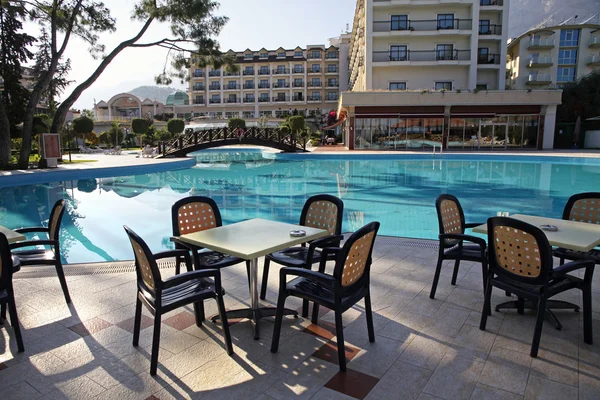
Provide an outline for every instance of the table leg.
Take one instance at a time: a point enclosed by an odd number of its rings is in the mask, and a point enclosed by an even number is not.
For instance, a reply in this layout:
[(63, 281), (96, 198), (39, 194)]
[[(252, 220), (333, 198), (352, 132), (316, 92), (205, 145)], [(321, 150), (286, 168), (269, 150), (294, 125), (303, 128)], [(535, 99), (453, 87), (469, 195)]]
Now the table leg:
[(249, 275), (250, 283), (251, 309), (252, 309), (251, 323), (253, 328), (254, 339), (257, 340), (259, 339), (259, 332), (258, 321), (260, 318), (257, 312), (259, 308), (258, 291), (258, 280), (257, 276), (258, 272), (258, 259), (254, 259), (250, 260), (250, 277)]
[[(556, 316), (551, 310), (554, 309), (572, 309), (576, 312), (579, 312), (580, 307), (572, 303), (564, 301), (556, 300), (548, 300), (547, 302), (546, 311), (547, 315), (554, 321), (557, 331), (562, 329), (562, 325)], [(510, 301), (499, 304), (495, 307), (497, 312), (503, 309), (517, 309), (521, 315), (523, 309), (537, 310), (537, 304), (532, 301), (524, 301), (520, 302), (518, 301)]]

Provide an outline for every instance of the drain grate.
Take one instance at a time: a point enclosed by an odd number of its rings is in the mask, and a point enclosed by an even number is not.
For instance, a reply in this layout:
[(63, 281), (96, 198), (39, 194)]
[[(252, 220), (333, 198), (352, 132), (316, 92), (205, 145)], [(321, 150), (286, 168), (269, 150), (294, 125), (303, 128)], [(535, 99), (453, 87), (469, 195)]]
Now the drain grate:
[[(101, 263), (83, 264), (68, 264), (63, 267), (66, 276), (98, 275), (105, 274), (113, 274), (135, 272), (135, 264), (131, 261), (124, 261), (120, 262)], [(407, 238), (387, 236), (377, 236), (376, 245), (391, 246), (410, 248), (433, 249), (437, 250), (438, 246), (438, 242), (434, 240)], [(56, 272), (54, 267), (48, 266), (30, 267), (21, 267), (20, 272), (14, 275), (12, 279), (30, 279), (37, 278), (56, 277)], [(175, 266), (175, 260), (157, 262), (159, 269), (173, 269)], [(349, 237), (352, 233), (344, 233), (344, 237)]]

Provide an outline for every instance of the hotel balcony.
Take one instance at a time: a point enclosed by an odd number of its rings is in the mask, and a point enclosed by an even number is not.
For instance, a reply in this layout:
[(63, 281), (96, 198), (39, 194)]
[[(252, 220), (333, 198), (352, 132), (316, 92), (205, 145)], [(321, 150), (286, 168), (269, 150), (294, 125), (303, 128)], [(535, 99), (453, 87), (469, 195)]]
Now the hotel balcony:
[(235, 90), (239, 90), (241, 89), (241, 85), (236, 84), (234, 85), (227, 85), (223, 87), (223, 90), (226, 91)]
[(255, 98), (244, 98), (243, 101), (245, 103), (254, 103), (256, 102)]
[(217, 77), (221, 76), (221, 72), (219, 71), (209, 71), (209, 77)]
[(538, 85), (548, 85), (552, 83), (552, 78), (550, 74), (529, 74), (527, 83), (525, 84), (527, 85), (533, 86)]
[(192, 87), (192, 91), (204, 91), (206, 87), (203, 85), (195, 85)]
[(226, 104), (237, 104), (241, 103), (242, 98), (225, 98), (224, 100), (223, 98), (223, 103)]
[(480, 25), (478, 31), (479, 35), (502, 35), (502, 25), (498, 25), (494, 24), (489, 25), (485, 24), (487, 25)]
[(587, 57), (586, 61), (586, 65), (591, 66), (600, 66), (600, 54), (595, 54)]
[(273, 69), (272, 72), (273, 75), (289, 75), (290, 73), (290, 69), (286, 68), (282, 68), (284, 69)]
[(292, 86), (295, 88), (300, 88), (305, 86), (304, 83), (305, 82), (294, 82)]
[(320, 74), (322, 73), (322, 70), (320, 68), (316, 69), (311, 69), (313, 68), (309, 69), (308, 68), (308, 73), (309, 75)]
[(339, 98), (337, 97), (327, 97), (325, 101), (326, 102), (328, 103), (337, 102)]
[(204, 76), (204, 71), (194, 71), (192, 75), (195, 78), (203, 78)]
[(323, 86), (322, 82), (308, 82), (307, 85), (307, 87), (312, 88), (321, 88)]
[(209, 88), (209, 90), (213, 91), (218, 90), (220, 90), (220, 85), (210, 85)]
[(250, 84), (244, 84), (243, 86), (243, 90), (251, 90), (255, 89), (255, 87), (254, 83)]
[(484, 7), (493, 6), (503, 6), (503, 0), (480, 0), (480, 6)]
[(270, 71), (268, 70), (259, 70), (258, 73), (258, 75), (270, 75)]
[(600, 35), (596, 35), (598, 36), (594, 36), (590, 37), (589, 43), (589, 47), (600, 47)]
[(272, 82), (272, 87), (275, 88), (288, 88), (290, 87), (290, 83), (288, 82), (280, 83), (274, 82), (273, 84)]
[(293, 96), (292, 98), (292, 102), (304, 102), (305, 100), (306, 99), (302, 96)]
[(339, 88), (339, 83), (327, 83), (326, 86), (326, 88)]
[(529, 41), (528, 45), (528, 49), (532, 50), (535, 49), (550, 49), (554, 47), (555, 43), (554, 39), (550, 38), (534, 38)]
[(553, 65), (553, 62), (551, 57), (543, 56), (545, 57), (539, 57), (530, 59), (527, 65), (528, 68), (532, 68), (549, 67)]
[(335, 68), (337, 69), (329, 69), (325, 70), (325, 74), (333, 75), (334, 74), (339, 74), (339, 69)]
[(322, 97), (318, 96), (308, 96), (307, 98), (307, 102), (310, 103), (322, 102)]
[(206, 105), (204, 98), (196, 98), (198, 99), (194, 99), (193, 104), (196, 105)]
[(500, 63), (500, 54), (489, 54), (485, 55), (478, 55), (477, 58), (477, 64), (480, 65), (499, 65)]
[(221, 99), (211, 99), (213, 98), (209, 99), (209, 104), (221, 104)]
[(293, 74), (303, 74), (304, 72), (304, 68), (294, 68), (292, 71)]
[(223, 74), (223, 76), (227, 77), (234, 76), (240, 76), (240, 72), (239, 71), (235, 72), (227, 72), (226, 70)]
[(385, 21), (373, 21), (373, 32), (423, 32), (427, 31), (432, 32), (437, 31), (441, 33), (450, 33), (446, 31), (456, 31), (465, 30), (470, 32), (472, 29), (472, 19), (455, 19), (442, 21), (434, 20), (416, 20), (394, 21), (389, 20)]
[(258, 86), (259, 89), (268, 89), (270, 88), (270, 84), (268, 83), (259, 83)]
[(317, 56), (312, 55), (308, 55), (307, 59), (310, 60), (315, 61), (322, 60), (323, 58), (322, 54), (321, 54)]
[(435, 62), (435, 63), (447, 61), (469, 61), (471, 52), (470, 50), (420, 50), (415, 51), (407, 50), (403, 52), (377, 51), (373, 52), (373, 62)]
[(288, 96), (277, 96), (272, 98), (272, 102), (286, 102), (290, 101), (290, 97)]
[(254, 76), (255, 74), (255, 70), (244, 70), (243, 73), (244, 76)]
[(259, 97), (258, 100), (259, 103), (266, 103), (270, 102), (270, 99), (269, 98)]
[(336, 56), (327, 54), (325, 58), (327, 62), (328, 61), (332, 61), (339, 60), (339, 54), (337, 53), (334, 55)]

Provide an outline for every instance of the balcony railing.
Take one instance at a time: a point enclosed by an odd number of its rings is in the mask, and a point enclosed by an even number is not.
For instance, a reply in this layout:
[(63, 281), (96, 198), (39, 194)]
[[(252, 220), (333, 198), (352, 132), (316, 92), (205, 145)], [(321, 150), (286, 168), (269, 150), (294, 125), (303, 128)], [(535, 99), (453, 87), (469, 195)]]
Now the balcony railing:
[(306, 85), (309, 87), (322, 87), (322, 82), (310, 82)]
[(246, 84), (242, 87), (245, 89), (254, 89), (255, 87), (254, 83), (250, 84)]
[(552, 78), (550, 74), (529, 74), (528, 79), (528, 83), (548, 83), (552, 82)]
[(258, 73), (258, 75), (269, 75), (270, 73), (270, 71), (268, 70), (259, 70)]
[(232, 76), (239, 76), (240, 74), (240, 72), (239, 71), (235, 72), (229, 72), (225, 71), (223, 75), (223, 76), (227, 77)]
[(253, 103), (255, 102), (255, 98), (244, 98), (243, 102), (246, 103)]
[(477, 63), (483, 65), (493, 64), (497, 65), (500, 64), (500, 54), (488, 54), (484, 55), (480, 54), (477, 58)]
[(294, 96), (291, 100), (295, 102), (304, 101), (304, 97), (300, 96)]
[(543, 57), (539, 57), (530, 59), (528, 63), (528, 67), (537, 67), (545, 65), (549, 66), (553, 64), (552, 58), (550, 57), (545, 56)]
[(587, 65), (600, 65), (600, 56), (599, 54), (595, 54), (587, 57), (586, 62)]
[(312, 69), (312, 68), (308, 70), (308, 73), (311, 74), (319, 74), (321, 73), (321, 69)]
[(555, 46), (555, 44), (554, 39), (548, 38), (531, 38), (528, 45), (529, 48), (536, 47), (546, 47), (550, 48)]
[(304, 68), (294, 68), (293, 71), (294, 74), (297, 74), (304, 73)]
[(209, 99), (209, 104), (219, 104), (221, 103), (221, 99)]
[(478, 31), (479, 35), (502, 35), (502, 25), (493, 24), (487, 25), (480, 25)]
[(470, 60), (470, 50), (429, 50), (421, 51), (419, 50), (415, 51), (407, 50), (403, 52), (377, 51), (373, 53), (373, 62), (405, 62), (412, 61), (410, 62), (437, 61), (466, 61)]
[(271, 101), (269, 100), (271, 99), (267, 98), (260, 97), (259, 99), (258, 97), (258, 102), (261, 103), (265, 103)]
[(327, 97), (326, 101), (329, 102), (338, 101), (338, 97)]
[(307, 101), (312, 102), (320, 102), (322, 101), (322, 97), (318, 96), (308, 96), (307, 99)]
[(451, 20), (417, 20), (395, 21), (387, 20), (389, 21), (373, 21), (373, 32), (379, 32), (404, 31), (427, 31), (462, 30), (472, 30), (472, 19), (453, 19)]
[(326, 85), (327, 88), (335, 88), (339, 87), (339, 83), (329, 83), (329, 81)]
[(209, 90), (220, 90), (220, 85), (211, 85), (210, 87), (209, 85)]
[(336, 67), (336, 69), (328, 69), (327, 68), (326, 73), (330, 74), (328, 73), (337, 73), (335, 74), (339, 73), (339, 71)]
[(309, 54), (307, 58), (310, 60), (317, 60), (322, 59), (322, 54), (317, 55)]
[(274, 69), (272, 70), (272, 74), (275, 75), (289, 74), (290, 72), (291, 71), (287, 68), (283, 68), (285, 69)]
[(244, 70), (243, 73), (244, 76), (251, 76), (255, 75), (255, 71), (253, 70)]
[(195, 105), (204, 105), (205, 103), (204, 99), (202, 98), (198, 99), (195, 99), (193, 103)]
[(502, 6), (503, 4), (503, 0), (480, 0), (480, 6)]
[(335, 53), (337, 54), (333, 55), (327, 54), (325, 58), (328, 60), (335, 60), (339, 59), (339, 54)]
[(302, 87), (304, 87), (304, 82), (294, 82), (293, 85), (293, 87), (297, 88)]
[(273, 97), (272, 100), (274, 102), (286, 102), (290, 100), (289, 96), (283, 96), (279, 97), (279, 96), (277, 97)]
[(268, 89), (270, 86), (270, 84), (266, 83), (259, 83), (258, 86), (259, 89)]
[(591, 36), (589, 42), (589, 46), (592, 47), (600, 46), (600, 35), (598, 36)]
[(223, 98), (223, 103), (228, 104), (232, 104), (241, 103), (241, 99), (239, 98), (225, 98), (224, 100)]
[(194, 77), (204, 77), (204, 71), (194, 71), (193, 76)]
[(205, 86), (203, 85), (196, 85), (192, 87), (192, 90), (195, 91), (201, 91), (205, 90)]
[(209, 74), (210, 77), (216, 77), (221, 76), (221, 72), (219, 71), (210, 71)]
[(289, 88), (290, 86), (289, 82), (279, 83), (276, 82), (272, 84), (273, 89), (274, 88)]

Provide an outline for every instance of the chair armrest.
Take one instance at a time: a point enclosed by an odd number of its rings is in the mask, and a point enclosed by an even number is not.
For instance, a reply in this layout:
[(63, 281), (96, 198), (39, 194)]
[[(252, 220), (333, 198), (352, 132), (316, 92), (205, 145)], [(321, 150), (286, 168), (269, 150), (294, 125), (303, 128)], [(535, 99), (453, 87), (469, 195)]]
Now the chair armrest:
[(215, 288), (218, 294), (220, 293), (221, 287), (221, 277), (219, 269), (205, 269), (203, 270), (199, 270), (188, 272), (183, 273), (174, 276), (163, 281), (164, 288), (169, 288), (193, 279), (210, 278), (214, 279)]
[(485, 239), (484, 239), (470, 235), (460, 234), (440, 234), (439, 237), (440, 240), (451, 239), (449, 240), (466, 241), (471, 242), (479, 245), (483, 252), (487, 246)]
[(316, 248), (337, 247), (339, 246), (343, 236), (339, 235), (333, 235), (314, 240), (309, 245), (307, 256), (307, 267), (313, 264), (312, 260), (313, 258), (314, 252)]
[(319, 265), (319, 270), (320, 274), (325, 272), (325, 267), (328, 260), (328, 257), (330, 253), (337, 254), (343, 249), (339, 247), (326, 247), (322, 249), (321, 257), (321, 261)]
[(484, 224), (485, 223), (466, 223), (465, 225), (465, 229), (471, 229)]
[(54, 240), (31, 240), (27, 241), (24, 241), (15, 243), (11, 243), (9, 246), (11, 250), (25, 247), (29, 247), (41, 245), (58, 246), (58, 241)]
[(14, 229), (15, 232), (20, 233), (27, 233), (40, 232), (44, 232), (49, 233), (49, 228), (45, 227), (27, 227), (29, 228), (24, 228)]
[(594, 267), (596, 263), (592, 260), (580, 260), (572, 262), (563, 265), (557, 268), (553, 269), (552, 276), (561, 276), (566, 274), (580, 269)]
[(291, 275), (305, 278), (310, 279), (322, 284), (331, 286), (335, 285), (336, 281), (334, 277), (323, 273), (301, 268), (288, 267), (280, 268), (280, 281), (282, 285), (286, 283), (286, 279), (287, 275)]

